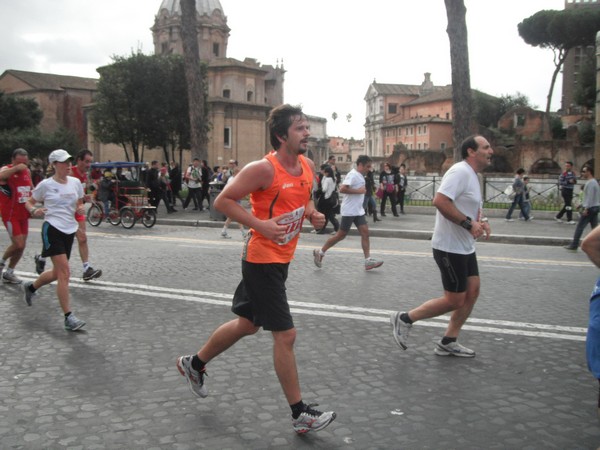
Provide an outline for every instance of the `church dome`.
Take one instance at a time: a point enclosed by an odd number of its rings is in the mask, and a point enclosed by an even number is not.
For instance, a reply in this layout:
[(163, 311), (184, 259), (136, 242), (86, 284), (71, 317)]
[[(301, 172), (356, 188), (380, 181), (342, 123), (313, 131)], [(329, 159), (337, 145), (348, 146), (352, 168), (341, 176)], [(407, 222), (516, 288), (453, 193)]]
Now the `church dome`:
[[(196, 7), (197, 11), (200, 16), (205, 15), (211, 15), (215, 10), (219, 10), (224, 16), (224, 12), (219, 0), (196, 0)], [(166, 9), (169, 15), (181, 15), (180, 0), (163, 0), (159, 9), (159, 15), (162, 10)]]

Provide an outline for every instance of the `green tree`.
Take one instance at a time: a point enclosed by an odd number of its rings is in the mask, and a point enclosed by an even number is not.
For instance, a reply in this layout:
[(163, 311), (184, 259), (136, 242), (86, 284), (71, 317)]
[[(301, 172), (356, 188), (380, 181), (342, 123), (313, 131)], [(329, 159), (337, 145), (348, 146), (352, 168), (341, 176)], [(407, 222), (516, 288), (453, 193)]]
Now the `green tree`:
[[(190, 127), (187, 92), (183, 57), (179, 55), (157, 56), (157, 78), (161, 81), (162, 89), (157, 94), (155, 101), (160, 107), (152, 110), (157, 115), (151, 120), (159, 125), (148, 131), (145, 141), (147, 147), (162, 147), (165, 161), (177, 160), (181, 163), (183, 149), (190, 147)], [(177, 158), (176, 150), (180, 150)]]
[(72, 151), (76, 151), (82, 146), (74, 132), (61, 128), (52, 133), (42, 133), (39, 128), (43, 114), (36, 101), (32, 99), (13, 96), (0, 92), (0, 164), (5, 164), (10, 162), (12, 151), (16, 148), (21, 147), (27, 149), (31, 157), (39, 157), (44, 160), (53, 149), (62, 148)]
[(555, 68), (552, 77), (546, 105), (546, 116), (549, 116), (552, 95), (557, 76), (562, 67), (570, 49), (579, 46), (594, 45), (596, 32), (600, 29), (600, 11), (596, 8), (579, 8), (575, 9), (566, 9), (561, 11), (551, 10), (541, 10), (518, 24), (518, 32), (526, 43), (535, 47), (548, 48), (553, 51)]
[(39, 107), (38, 103), (33, 99), (7, 95), (0, 90), (0, 130), (6, 130), (34, 128), (39, 126), (43, 117), (43, 113)]
[(507, 112), (513, 108), (518, 107), (527, 107), (536, 108), (536, 106), (531, 104), (529, 98), (525, 95), (517, 91), (514, 95), (506, 94), (501, 96), (499, 100), (499, 114), (498, 119)]
[[(134, 161), (143, 161), (143, 149), (147, 146), (152, 146), (165, 141), (159, 139), (160, 132), (166, 134), (171, 122), (178, 120), (167, 116), (173, 112), (169, 108), (169, 90), (164, 86), (170, 86), (171, 82), (167, 75), (171, 64), (167, 57), (155, 55), (149, 56), (139, 52), (127, 57), (113, 57), (113, 64), (99, 68), (100, 77), (91, 122), (95, 137), (103, 143), (114, 143), (122, 146), (126, 160), (130, 161), (132, 156)], [(130, 146), (132, 155), (128, 154)]]
[(451, 62), (452, 82), (453, 133), (454, 148), (453, 152), (454, 160), (458, 162), (461, 158), (459, 148), (460, 143), (471, 133), (472, 104), (470, 80), (470, 71), (468, 49), (468, 39), (466, 21), (466, 8), (463, 0), (444, 0), (448, 19), (447, 32), (449, 37)]

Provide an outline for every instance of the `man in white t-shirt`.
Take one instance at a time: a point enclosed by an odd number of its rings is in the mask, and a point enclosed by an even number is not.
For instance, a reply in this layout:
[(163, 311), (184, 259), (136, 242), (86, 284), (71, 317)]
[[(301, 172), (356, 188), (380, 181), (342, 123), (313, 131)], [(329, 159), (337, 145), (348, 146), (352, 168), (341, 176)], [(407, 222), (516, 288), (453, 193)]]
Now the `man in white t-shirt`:
[(384, 262), (370, 257), (370, 247), (369, 232), (367, 222), (363, 205), (364, 195), (366, 191), (364, 175), (371, 169), (372, 161), (370, 157), (366, 155), (362, 155), (357, 158), (356, 167), (349, 172), (341, 183), (339, 190), (344, 195), (341, 206), (341, 212), (342, 218), (340, 222), (340, 226), (336, 234), (329, 238), (321, 249), (315, 249), (313, 252), (314, 262), (317, 267), (321, 267), (323, 258), (327, 250), (332, 247), (345, 238), (353, 224), (355, 224), (361, 236), (361, 243), (365, 259), (365, 270), (370, 270), (379, 267)]
[(441, 273), (444, 292), (442, 297), (429, 300), (418, 307), (407, 312), (393, 312), (390, 318), (396, 343), (403, 349), (407, 348), (406, 342), (413, 322), (453, 312), (444, 336), (437, 344), (434, 352), (440, 356), (475, 357), (475, 352), (456, 342), (460, 331), (470, 314), (478, 297), (480, 286), (480, 281), (475, 250), (475, 240), (482, 236), (488, 239), (491, 231), (488, 221), (482, 214), (482, 199), (479, 181), (477, 174), (490, 165), (493, 151), (488, 141), (483, 136), (475, 135), (465, 139), (461, 145), (462, 161), (453, 165), (444, 176), (439, 189), (435, 195), (433, 203), (437, 209), (435, 225), (432, 239), (433, 255)]

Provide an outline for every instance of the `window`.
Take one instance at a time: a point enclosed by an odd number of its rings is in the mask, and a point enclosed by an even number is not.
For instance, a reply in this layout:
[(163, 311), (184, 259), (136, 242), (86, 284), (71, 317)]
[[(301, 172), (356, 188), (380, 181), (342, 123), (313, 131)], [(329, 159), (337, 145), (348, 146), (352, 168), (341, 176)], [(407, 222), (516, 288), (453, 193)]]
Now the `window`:
[(219, 52), (220, 46), (219, 48), (219, 43), (213, 43), (213, 54), (218, 57), (219, 56)]
[(391, 114), (397, 114), (397, 104), (389, 104), (388, 107), (388, 113)]
[(428, 146), (428, 144), (426, 143), (423, 144), (423, 149), (426, 150), (427, 150)]
[(445, 150), (446, 148), (446, 144), (445, 142), (441, 142), (440, 145), (441, 150)]
[(225, 98), (229, 98), (231, 97), (231, 93), (230, 89), (224, 89), (223, 92), (223, 97)]
[(419, 135), (421, 135), (421, 126), (418, 126), (417, 133)]
[(252, 102), (253, 98), (253, 93), (252, 91), (248, 91), (247, 94), (247, 100), (248, 102)]
[(523, 127), (525, 124), (525, 115), (523, 114), (515, 114), (515, 126), (518, 127)]
[(390, 152), (390, 146), (388, 143), (386, 146), (386, 154), (389, 154)]
[(423, 127), (423, 134), (427, 134), (427, 127), (425, 124)]
[(225, 127), (224, 130), (224, 147), (227, 148), (231, 148), (231, 127)]
[(169, 51), (169, 46), (168, 42), (162, 42), (161, 45), (161, 54), (167, 54)]
[(419, 149), (420, 151), (421, 147), (421, 143), (418, 143), (417, 145), (417, 149)]
[(449, 120), (450, 116), (448, 112), (446, 114), (446, 119)]

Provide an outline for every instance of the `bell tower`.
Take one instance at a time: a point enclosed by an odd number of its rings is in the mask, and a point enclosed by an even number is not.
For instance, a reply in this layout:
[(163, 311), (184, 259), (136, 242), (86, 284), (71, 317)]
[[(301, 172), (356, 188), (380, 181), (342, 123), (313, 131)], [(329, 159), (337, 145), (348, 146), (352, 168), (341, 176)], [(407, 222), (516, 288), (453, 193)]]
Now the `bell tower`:
[[(227, 46), (230, 29), (227, 24), (227, 20), (219, 0), (196, 0), (199, 55), (201, 60), (207, 63), (218, 58), (225, 58), (227, 54)], [(179, 0), (163, 0), (156, 16), (152, 30), (155, 54), (183, 54), (183, 47), (181, 35), (181, 12)]]

